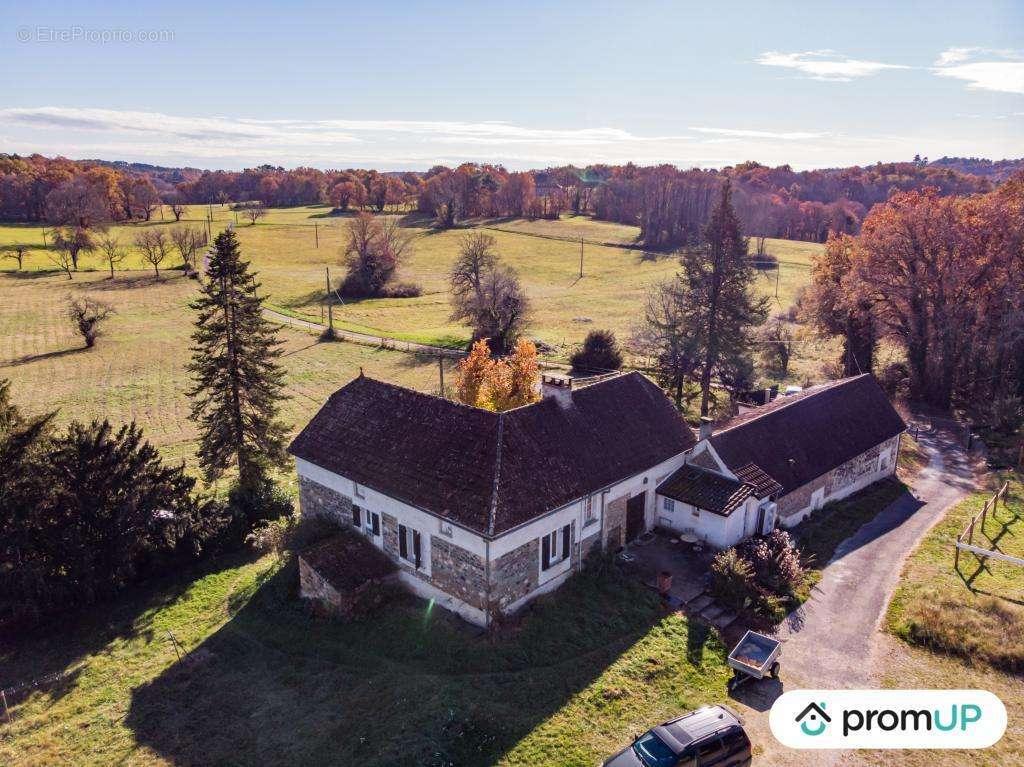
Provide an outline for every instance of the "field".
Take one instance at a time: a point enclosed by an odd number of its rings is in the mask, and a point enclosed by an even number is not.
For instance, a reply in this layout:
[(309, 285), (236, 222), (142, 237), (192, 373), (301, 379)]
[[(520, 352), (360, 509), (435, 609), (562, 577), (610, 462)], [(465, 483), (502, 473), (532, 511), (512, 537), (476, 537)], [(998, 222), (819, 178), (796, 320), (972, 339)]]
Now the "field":
[[(189, 414), (187, 370), (192, 317), (188, 304), (196, 292), (196, 283), (173, 271), (157, 282), (151, 273), (127, 272), (110, 281), (101, 273), (78, 274), (73, 281), (46, 273), (0, 274), (0, 377), (12, 380), (12, 398), (25, 412), (38, 413), (60, 408), (60, 419), (110, 418), (115, 424), (135, 419), (164, 456), (176, 460), (193, 456), (196, 436)], [(288, 398), (282, 415), (289, 425), (302, 426), (330, 394), (364, 368), (368, 375), (423, 389), (437, 388), (437, 360), (343, 343), (317, 343), (316, 337), (296, 330), (281, 328)], [(94, 349), (86, 351), (63, 312), (68, 294), (88, 295), (110, 303), (117, 310)]]
[[(677, 614), (664, 614), (654, 593), (613, 573), (583, 574), (530, 609), (514, 634), (488, 638), (415, 600), (391, 605), (364, 623), (348, 624), (308, 620), (291, 594), (296, 579), (295, 566), (268, 558), (213, 562), (206, 573), (187, 573), (174, 583), (156, 584), (122, 601), (115, 609), (0, 656), (5, 684), (67, 669), (68, 677), (16, 699), (11, 726), (0, 729), (0, 763), (14, 767), (45, 764), (105, 765), (238, 764), (261, 763), (414, 766), (590, 767), (631, 740), (632, 735), (678, 712), (725, 698), (725, 652), (713, 633)], [(192, 655), (179, 663), (168, 632)]]
[[(556, 357), (564, 358), (594, 327), (610, 327), (623, 339), (628, 338), (641, 313), (645, 291), (651, 284), (675, 274), (679, 264), (674, 256), (626, 247), (636, 240), (638, 228), (598, 221), (582, 216), (565, 216), (560, 221), (488, 220), (470, 222), (466, 227), (483, 228), (496, 239), (501, 257), (519, 271), (534, 307), (531, 336), (557, 348)], [(345, 216), (330, 216), (326, 205), (272, 210), (254, 226), (241, 219), (236, 229), (244, 252), (259, 272), (269, 304), (318, 321), (322, 315), (326, 269), (330, 267), (335, 285), (340, 276)], [(417, 298), (350, 301), (335, 310), (335, 321), (343, 327), (401, 339), (446, 344), (465, 342), (469, 330), (449, 320), (447, 274), (465, 229), (437, 233), (421, 215), (409, 214), (400, 218), (414, 242), (400, 278), (420, 284), (424, 294)], [(786, 311), (795, 301), (798, 290), (808, 282), (810, 261), (821, 245), (770, 239), (767, 250), (778, 258), (782, 268), (762, 272), (758, 279), (758, 291), (773, 298), (773, 311)], [(53, 269), (42, 247), (43, 236), (41, 227), (0, 225), (0, 250), (18, 241), (39, 246), (27, 256), (26, 269)], [(801, 338), (790, 378), (795, 381), (818, 376), (821, 357), (830, 353), (828, 345)], [(236, 217), (226, 206), (191, 206), (182, 219), (201, 226), (207, 214), (212, 215), (214, 233)], [(168, 212), (164, 221), (113, 228), (127, 244), (140, 226), (173, 226)], [(100, 270), (105, 267), (97, 253), (84, 256), (83, 267)], [(147, 266), (137, 254), (123, 264), (124, 268), (143, 269)], [(579, 277), (580, 237), (584, 238), (584, 277)], [(0, 268), (12, 269), (15, 262), (6, 260)], [(166, 266), (179, 263), (175, 256)]]

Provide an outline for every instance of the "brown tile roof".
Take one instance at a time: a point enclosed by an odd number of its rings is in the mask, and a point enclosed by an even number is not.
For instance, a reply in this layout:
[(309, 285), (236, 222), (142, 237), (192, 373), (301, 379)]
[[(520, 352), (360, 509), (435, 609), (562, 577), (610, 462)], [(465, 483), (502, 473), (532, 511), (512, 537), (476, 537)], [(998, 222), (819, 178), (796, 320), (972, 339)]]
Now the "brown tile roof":
[(498, 414), (360, 376), (334, 394), (288, 448), (293, 455), (487, 536), (495, 536), (560, 506), (653, 466), (694, 446), (695, 436), (657, 386), (635, 371), (573, 391), (571, 408), (548, 400)]
[(737, 481), (711, 471), (687, 463), (676, 471), (657, 488), (658, 494), (726, 517), (742, 504), (754, 491), (754, 486), (748, 483)]
[(780, 491), (783, 486), (762, 470), (755, 464), (749, 463), (734, 470), (733, 471), (740, 480), (753, 485), (756, 494), (758, 498), (766, 498)]
[(905, 424), (873, 377), (866, 374), (809, 388), (797, 394), (779, 398), (767, 405), (733, 419), (718, 428), (710, 438), (711, 445), (729, 468), (734, 471), (752, 464), (781, 485), (781, 494), (786, 494), (905, 430)]

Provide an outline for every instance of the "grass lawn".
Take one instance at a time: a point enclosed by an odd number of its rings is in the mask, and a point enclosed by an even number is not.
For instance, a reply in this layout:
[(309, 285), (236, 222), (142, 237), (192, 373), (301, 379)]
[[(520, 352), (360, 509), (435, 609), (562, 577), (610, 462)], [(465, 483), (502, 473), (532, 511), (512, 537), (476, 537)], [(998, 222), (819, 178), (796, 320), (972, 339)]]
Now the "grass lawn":
[[(644, 294), (651, 284), (673, 275), (679, 269), (676, 257), (624, 247), (636, 240), (639, 228), (568, 215), (557, 221), (510, 219), (474, 221), (455, 231), (435, 232), (424, 217), (409, 213), (401, 221), (415, 241), (400, 278), (420, 284), (424, 294), (417, 298), (350, 301), (335, 310), (335, 321), (342, 327), (415, 341), (450, 344), (468, 339), (468, 329), (451, 321), (447, 277), (461, 238), (469, 228), (480, 227), (496, 238), (501, 257), (518, 270), (534, 306), (531, 335), (557, 348), (562, 358), (595, 327), (609, 327), (625, 340), (640, 316)], [(328, 206), (309, 206), (272, 210), (254, 226), (240, 219), (236, 229), (245, 255), (259, 272), (269, 303), (319, 321), (327, 267), (336, 285), (342, 273), (341, 252), (345, 238), (346, 216), (330, 216)], [(781, 261), (781, 269), (760, 272), (757, 290), (773, 299), (773, 311), (784, 311), (795, 302), (799, 289), (808, 283), (810, 259), (822, 249), (818, 244), (770, 239), (767, 250)], [(0, 225), (0, 250), (18, 241), (36, 245), (26, 259), (26, 270), (53, 269), (44, 249), (41, 226)], [(832, 345), (801, 337), (789, 379), (798, 382), (817, 373), (821, 358), (833, 355)], [(235, 218), (228, 206), (189, 206), (182, 220), (200, 226), (211, 213), (214, 233)], [(173, 219), (165, 208), (164, 219), (112, 228), (124, 243), (130, 243), (137, 229), (147, 226), (173, 227)], [(81, 261), (84, 269), (104, 270), (99, 254), (86, 254)], [(148, 265), (136, 253), (122, 266), (142, 270)], [(584, 277), (579, 278), (579, 238), (584, 237)], [(0, 269), (14, 270), (14, 261), (3, 260)], [(179, 263), (177, 256), (170, 256), (165, 268)]]
[[(417, 765), (509, 765), (590, 767), (651, 725), (701, 704), (726, 700), (724, 650), (713, 634), (677, 614), (665, 615), (654, 593), (613, 573), (585, 573), (528, 610), (515, 633), (488, 639), (418, 599), (390, 605), (362, 624), (309, 620), (294, 599), (295, 568), (269, 556), (257, 560), (236, 558), (213, 562), (204, 573), (185, 573), (179, 582), (156, 584), (39, 640), (31, 638), (0, 654), (4, 686), (64, 669), (75, 669), (66, 680), (19, 697), (13, 707), (14, 725), (0, 729), (0, 763), (13, 766), (62, 763), (81, 765), (260, 764)], [(178, 664), (168, 631), (195, 660)]]
[[(884, 687), (902, 688), (986, 689), (998, 695), (1006, 706), (1009, 720), (1007, 732), (999, 743), (983, 752), (931, 751), (888, 753), (861, 752), (857, 763), (875, 765), (882, 759), (910, 767), (952, 767), (967, 764), (983, 767), (1006, 767), (1024, 763), (1024, 569), (996, 561), (983, 568), (971, 554), (961, 554), (960, 573), (953, 569), (953, 543), (969, 519), (980, 510), (991, 489), (973, 494), (955, 507), (929, 533), (908, 560), (886, 616), (887, 626), (894, 638), (885, 658)], [(995, 542), (1007, 554), (1024, 557), (1024, 477), (1005, 473), (993, 477), (993, 484), (1009, 478), (1011, 482), (1010, 504), (996, 513), (997, 522), (988, 521), (985, 536), (975, 533), (975, 543), (986, 547)]]
[[(188, 417), (189, 409), (187, 366), (193, 317), (188, 305), (197, 292), (197, 283), (171, 271), (159, 281), (146, 272), (122, 272), (112, 281), (102, 273), (83, 273), (71, 281), (60, 275), (42, 273), (0, 274), (0, 377), (12, 380), (12, 397), (28, 414), (60, 409), (60, 419), (110, 418), (114, 423), (135, 420), (144, 427), (148, 439), (169, 459), (192, 458), (197, 432)], [(426, 390), (437, 387), (437, 360), (343, 343), (318, 343), (313, 335), (284, 327), (278, 332), (283, 344), (288, 399), (283, 405), (283, 416), (288, 426), (301, 427), (330, 394), (363, 369), (368, 375)], [(87, 295), (108, 302), (117, 309), (94, 349), (86, 351), (64, 313), (68, 294)]]

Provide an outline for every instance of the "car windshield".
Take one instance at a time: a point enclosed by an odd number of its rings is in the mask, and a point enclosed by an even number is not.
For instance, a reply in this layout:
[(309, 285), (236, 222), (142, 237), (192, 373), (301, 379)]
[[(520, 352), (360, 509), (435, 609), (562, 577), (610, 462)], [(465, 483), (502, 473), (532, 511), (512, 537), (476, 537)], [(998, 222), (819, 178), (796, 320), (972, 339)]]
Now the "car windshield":
[(632, 747), (634, 751), (646, 767), (677, 767), (677, 756), (665, 743), (652, 732), (648, 732), (637, 740)]

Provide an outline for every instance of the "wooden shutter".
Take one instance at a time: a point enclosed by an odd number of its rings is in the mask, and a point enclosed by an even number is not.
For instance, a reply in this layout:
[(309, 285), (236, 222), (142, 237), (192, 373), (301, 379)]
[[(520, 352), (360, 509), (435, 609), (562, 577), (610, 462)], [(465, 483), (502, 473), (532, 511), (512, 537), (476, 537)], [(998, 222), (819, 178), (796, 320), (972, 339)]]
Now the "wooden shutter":
[(550, 566), (550, 558), (551, 554), (550, 547), (550, 535), (545, 534), (542, 539), (542, 570), (547, 570)]
[(353, 525), (357, 528), (361, 526), (361, 520), (360, 507), (357, 505), (352, 505), (352, 517)]
[(421, 537), (419, 532), (413, 529), (413, 543), (415, 567), (419, 569), (421, 565)]
[(375, 537), (380, 535), (380, 514), (372, 514), (372, 532)]
[(399, 553), (402, 558), (408, 559), (407, 528), (403, 525), (399, 525)]
[(562, 559), (568, 559), (571, 555), (571, 525), (565, 525), (562, 530)]

